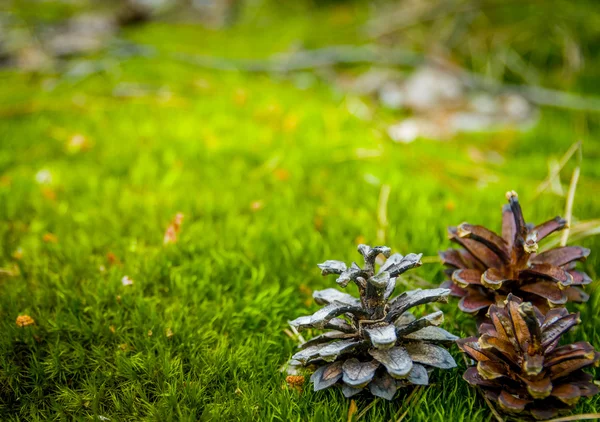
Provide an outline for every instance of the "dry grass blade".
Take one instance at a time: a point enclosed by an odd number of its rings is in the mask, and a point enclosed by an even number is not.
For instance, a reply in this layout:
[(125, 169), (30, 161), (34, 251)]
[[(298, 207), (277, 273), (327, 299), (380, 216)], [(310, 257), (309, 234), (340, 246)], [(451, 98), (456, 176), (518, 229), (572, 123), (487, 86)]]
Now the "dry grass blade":
[(356, 421), (357, 421), (363, 417), (363, 416), (381, 399), (377, 398), (374, 400), (361, 411), (357, 416), (355, 420)]
[(544, 421), (546, 422), (563, 422), (576, 421), (583, 420), (600, 419), (600, 413), (592, 413), (590, 414), (582, 414), (556, 418), (554, 419)]
[(503, 418), (500, 415), (496, 410), (493, 405), (487, 397), (483, 394), (482, 395), (487, 405), (490, 409), (492, 413), (498, 422), (504, 422)]
[(378, 220), (377, 239), (379, 244), (385, 243), (386, 232), (388, 225), (387, 208), (391, 189), (390, 185), (385, 184), (381, 186), (381, 188), (378, 203), (378, 215), (377, 213)]
[[(289, 324), (291, 331), (300, 344), (304, 344), (306, 341), (296, 328), (293, 325)], [(290, 336), (289, 335), (286, 328), (286, 330), (283, 331)], [(291, 337), (291, 336), (289, 337), (293, 338), (295, 337)]]
[(409, 396), (405, 404), (406, 405), (406, 409), (402, 415), (397, 419), (396, 418), (396, 422), (400, 422), (405, 418), (407, 414), (410, 409), (411, 402), (416, 401), (421, 397), (425, 390), (419, 386), (418, 388), (417, 386)]
[(570, 227), (572, 219), (572, 213), (574, 198), (579, 177), (580, 173), (580, 168), (579, 166), (574, 169), (569, 188), (565, 212), (565, 218), (567, 222), (567, 228), (563, 231), (561, 235), (560, 246), (564, 246), (567, 244), (570, 232)]
[(358, 410), (355, 400), (351, 400), (348, 412), (347, 422), (353, 422), (354, 415), (355, 415)]
[(532, 201), (534, 200), (549, 187), (550, 187), (553, 181), (560, 173), (560, 172), (572, 156), (580, 149), (581, 145), (581, 140), (572, 144), (560, 160), (557, 166), (553, 169), (545, 180), (540, 184), (536, 190), (536, 194), (532, 197)]

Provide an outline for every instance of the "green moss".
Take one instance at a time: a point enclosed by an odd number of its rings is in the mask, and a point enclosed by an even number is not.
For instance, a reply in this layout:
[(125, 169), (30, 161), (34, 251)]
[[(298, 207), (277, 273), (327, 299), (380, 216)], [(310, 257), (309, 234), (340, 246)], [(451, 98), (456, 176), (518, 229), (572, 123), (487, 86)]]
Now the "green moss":
[[(547, 160), (560, 157), (577, 138), (584, 141), (583, 171), (573, 213), (580, 219), (598, 218), (600, 180), (596, 117), (544, 111), (539, 126), (529, 132), (471, 136), (443, 142), (421, 140), (405, 146), (387, 140), (378, 121), (363, 121), (349, 113), (344, 96), (319, 82), (301, 90), (291, 81), (253, 75), (205, 71), (158, 55), (133, 59), (76, 81), (65, 77), (29, 77), (5, 71), (0, 79), (0, 269), (18, 268), (19, 276), (0, 276), (0, 420), (90, 419), (104, 416), (116, 420), (346, 420), (349, 403), (338, 391), (311, 392), (308, 384), (302, 394), (283, 388), (285, 377), (279, 371), (296, 346), (284, 332), (288, 320), (307, 313), (305, 286), (315, 290), (332, 284), (321, 278), (315, 264), (327, 258), (354, 259), (357, 240), (376, 243), (378, 198), (381, 182), (391, 185), (386, 243), (399, 252), (422, 252), (429, 257), (447, 245), (445, 226), (466, 221), (498, 227), (506, 189), (520, 192), (527, 219), (533, 221), (563, 213), (564, 199), (547, 193), (534, 202), (535, 190), (547, 174)], [(405, 420), (490, 420), (484, 401), (459, 377), (465, 365), (455, 349), (459, 370), (435, 374), (435, 382), (408, 410)], [(250, 57), (247, 29), (210, 34), (192, 27), (156, 24), (130, 32), (127, 37), (158, 46), (158, 51), (176, 51), (183, 45), (176, 40), (189, 39), (182, 51), (218, 54), (217, 46), (228, 42), (230, 56)], [(257, 38), (259, 56), (288, 48), (293, 39), (311, 35), (306, 19), (295, 23), (282, 22), (277, 43)], [(597, 304), (600, 299), (593, 283), (590, 304), (579, 307), (584, 323), (572, 338), (587, 339), (600, 348)], [(403, 413), (408, 390), (391, 403), (377, 402), (367, 415), (372, 420), (386, 420)], [(451, 303), (444, 306), (447, 329), (463, 335), (474, 327)], [(164, 230), (179, 210), (186, 215), (178, 244), (163, 247)], [(494, 164), (473, 162), (472, 149), (498, 151), (505, 161)], [(427, 264), (415, 273), (435, 284), (444, 278), (439, 264)], [(18, 328), (14, 319), (24, 313), (36, 319), (35, 327)], [(584, 265), (595, 279), (600, 268), (596, 251)], [(596, 412), (599, 398), (582, 401), (576, 412)], [(47, 169), (53, 181), (46, 185), (36, 182), (36, 175)], [(87, 140), (82, 149), (68, 143), (78, 133)], [(581, 242), (594, 251), (600, 250), (598, 237)], [(131, 287), (121, 285), (125, 274), (135, 281)], [(369, 397), (356, 399), (360, 410), (369, 403)], [(56, 235), (56, 243), (43, 240), (47, 232)], [(311, 45), (325, 43), (316, 34)], [(119, 259), (110, 264), (109, 252)]]

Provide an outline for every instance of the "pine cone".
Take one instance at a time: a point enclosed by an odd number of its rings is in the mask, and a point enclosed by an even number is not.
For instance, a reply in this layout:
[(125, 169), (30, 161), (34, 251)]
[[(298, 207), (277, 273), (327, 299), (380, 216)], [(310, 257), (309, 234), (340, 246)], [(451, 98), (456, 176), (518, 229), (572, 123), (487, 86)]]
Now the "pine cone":
[(581, 396), (592, 396), (600, 391), (592, 382), (592, 376), (586, 373), (582, 369), (598, 363), (600, 356), (588, 342), (579, 342), (562, 346), (557, 346), (561, 336), (572, 327), (580, 322), (578, 314), (571, 314), (564, 308), (551, 309), (545, 316), (529, 302), (523, 302), (520, 298), (509, 294), (504, 308), (494, 305), (490, 306), (489, 311), (490, 322), (482, 323), (479, 328), (480, 338), (473, 337), (456, 341), (460, 349), (477, 361), (477, 366), (468, 369), (462, 377), (470, 384), (481, 387), (489, 399), (496, 402), (506, 412), (530, 415), (538, 419), (547, 419), (574, 406)]
[(559, 247), (537, 254), (538, 242), (553, 232), (564, 229), (567, 224), (560, 216), (536, 226), (525, 223), (517, 195), (514, 191), (506, 193), (509, 204), (504, 206), (502, 222), (502, 237), (482, 226), (464, 223), (457, 227), (449, 227), (449, 239), (461, 245), (464, 249), (450, 249), (440, 253), (443, 263), (450, 268), (445, 273), (452, 278), (440, 286), (450, 288), (454, 296), (462, 297), (458, 307), (463, 311), (470, 313), (484, 312), (491, 304), (503, 302), (508, 294), (512, 293), (532, 303), (544, 312), (551, 308), (564, 305), (567, 301), (584, 302), (590, 297), (577, 286), (588, 284), (593, 280), (585, 273), (574, 269), (576, 261), (584, 261), (591, 250), (577, 246)]
[[(372, 247), (361, 245), (357, 248), (364, 257), (365, 266), (361, 269), (355, 262), (348, 268), (344, 262), (330, 260), (319, 265), (323, 275), (338, 274), (337, 283), (345, 288), (351, 280), (358, 286), (360, 299), (332, 288), (314, 292), (313, 296), (316, 302), (324, 307), (312, 315), (298, 318), (289, 324), (300, 330), (310, 328), (330, 330), (313, 338), (300, 346), (301, 350), (290, 359), (288, 372), (294, 373), (301, 367), (313, 366), (318, 367), (311, 377), (316, 392), (340, 383), (345, 397), (351, 397), (367, 386), (373, 395), (391, 400), (399, 387), (411, 384), (427, 385), (431, 368), (452, 368), (457, 365), (449, 352), (438, 344), (452, 344), (457, 337), (438, 327), (443, 321), (443, 313), (438, 311), (418, 319), (408, 311), (411, 307), (435, 301), (446, 302), (451, 290), (445, 289), (418, 290), (407, 291), (390, 300), (396, 284), (396, 277), (408, 270), (421, 265), (420, 256), (412, 253), (405, 256), (398, 254), (390, 255), (390, 248), (382, 246)], [(380, 253), (389, 259), (375, 272), (375, 260)]]

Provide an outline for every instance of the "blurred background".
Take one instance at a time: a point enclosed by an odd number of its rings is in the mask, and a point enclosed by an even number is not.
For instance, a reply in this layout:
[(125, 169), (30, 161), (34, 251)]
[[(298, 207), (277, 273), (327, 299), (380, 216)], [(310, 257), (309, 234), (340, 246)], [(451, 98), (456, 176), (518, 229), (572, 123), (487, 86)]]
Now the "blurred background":
[[(280, 2), (267, 0), (129, 0), (125, 1), (47, 0), (6, 0), (0, 10), (0, 66), (36, 75), (61, 75), (45, 79), (44, 90), (52, 90), (59, 81), (77, 82), (96, 74), (118, 75), (120, 63), (137, 58), (151, 58), (165, 62), (181, 63), (216, 72), (250, 72), (288, 80), (303, 90), (317, 82), (324, 83), (341, 95), (348, 95), (351, 112), (372, 121), (395, 142), (411, 142), (419, 137), (447, 140), (458, 133), (528, 129), (538, 121), (540, 106), (587, 112), (600, 110), (597, 81), (600, 17), (597, 2), (584, 0), (574, 5), (570, 2), (477, 0), (429, 1), (345, 1), (341, 0)], [(150, 87), (129, 79), (113, 88), (114, 96), (129, 97), (142, 96)]]
[[(4, 0), (0, 4), (0, 420), (46, 420), (49, 411), (74, 419), (103, 416), (110, 419), (185, 420), (236, 418), (240, 420), (346, 420), (349, 403), (340, 396), (287, 389), (279, 369), (293, 353), (296, 341), (284, 333), (288, 321), (315, 309), (310, 293), (333, 284), (320, 276), (315, 264), (326, 259), (354, 260), (358, 243), (387, 244), (397, 253), (424, 252), (424, 264), (401, 287), (434, 287), (445, 279), (436, 252), (449, 246), (445, 227), (467, 221), (498, 230), (505, 191), (518, 190), (527, 222), (540, 222), (559, 214), (571, 220), (569, 237), (548, 239), (543, 248), (565, 241), (593, 249), (584, 269), (597, 281), (600, 224), (600, 8), (596, 0), (406, 0), (400, 1), (276, 0)], [(405, 420), (473, 420), (489, 416), (485, 403), (454, 374), (445, 374), (408, 413)], [(600, 299), (594, 282), (587, 290), (592, 299), (581, 308), (583, 324), (573, 337), (600, 346)], [(474, 327), (449, 304), (444, 327), (458, 335), (468, 335)], [(405, 411), (400, 401), (373, 406), (373, 420), (396, 418)], [(14, 323), (19, 314), (36, 321), (25, 330)], [(596, 399), (581, 403), (576, 412), (596, 411)], [(358, 399), (360, 410), (369, 402)]]

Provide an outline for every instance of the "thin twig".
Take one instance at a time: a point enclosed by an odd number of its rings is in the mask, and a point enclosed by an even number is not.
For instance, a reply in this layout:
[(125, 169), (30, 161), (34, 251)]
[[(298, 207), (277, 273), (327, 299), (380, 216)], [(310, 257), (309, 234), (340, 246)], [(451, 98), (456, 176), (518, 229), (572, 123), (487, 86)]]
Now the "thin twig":
[(582, 414), (556, 418), (554, 419), (543, 421), (546, 422), (566, 422), (584, 420), (596, 419), (600, 419), (600, 413), (591, 413), (589, 414)]
[(562, 233), (561, 237), (560, 246), (566, 246), (569, 236), (572, 217), (573, 206), (575, 193), (580, 173), (580, 167), (578, 166), (574, 169), (569, 188), (565, 211), (565, 218), (567, 222), (567, 227)]
[(387, 210), (389, 198), (391, 190), (391, 185), (385, 184), (381, 186), (378, 203), (378, 211), (377, 215), (378, 219), (377, 240), (379, 244), (385, 244), (386, 232), (388, 225)]
[(404, 50), (385, 48), (373, 45), (364, 46), (331, 46), (320, 49), (276, 55), (266, 60), (235, 60), (218, 57), (191, 55), (182, 53), (174, 53), (169, 56), (173, 59), (207, 69), (226, 71), (239, 71), (265, 73), (276, 72), (283, 73), (297, 71), (304, 71), (330, 67), (343, 64), (348, 65), (367, 64), (385, 66), (400, 66), (415, 67), (426, 65), (442, 67), (449, 71), (453, 71), (469, 86), (496, 93), (518, 93), (534, 104), (574, 110), (600, 112), (600, 98), (592, 96), (581, 96), (576, 94), (529, 85), (516, 85), (504, 84), (498, 81), (464, 69), (432, 57), (419, 54)]
[(545, 180), (540, 184), (536, 190), (536, 193), (531, 200), (533, 201), (535, 199), (549, 187), (554, 179), (558, 176), (563, 168), (576, 151), (580, 148), (581, 144), (581, 140), (571, 145), (560, 160), (557, 166), (553, 169)]

